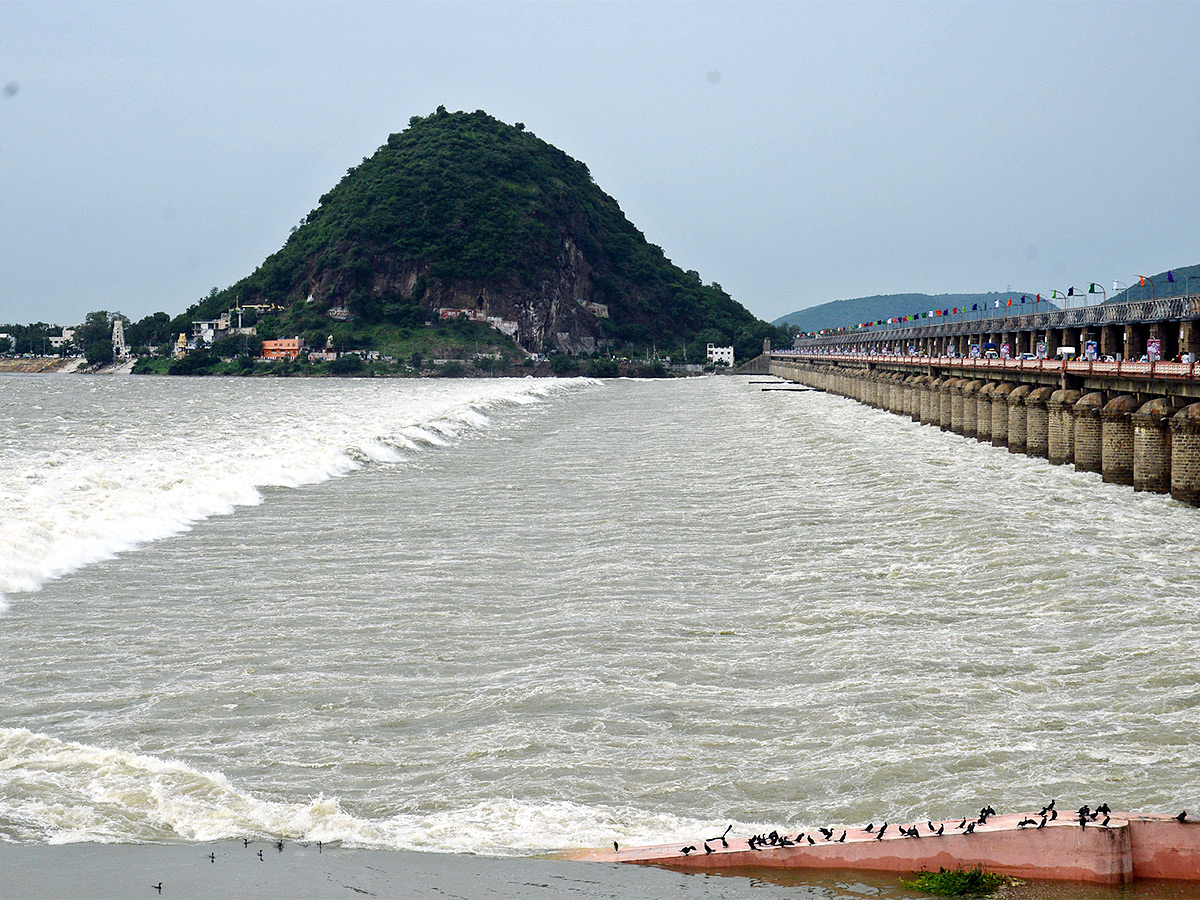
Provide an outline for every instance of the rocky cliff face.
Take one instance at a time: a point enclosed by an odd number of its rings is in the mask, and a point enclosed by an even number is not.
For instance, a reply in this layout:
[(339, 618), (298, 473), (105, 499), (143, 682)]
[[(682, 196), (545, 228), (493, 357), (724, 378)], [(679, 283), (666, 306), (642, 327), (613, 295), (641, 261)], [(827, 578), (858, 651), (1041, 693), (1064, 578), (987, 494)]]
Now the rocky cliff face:
[[(363, 287), (368, 295), (377, 299), (397, 295), (415, 298), (435, 318), (452, 317), (455, 311), (488, 321), (511, 337), (522, 348), (534, 353), (552, 349), (575, 353), (590, 353), (612, 342), (601, 323), (610, 316), (591, 278), (592, 268), (570, 238), (565, 236), (553, 267), (532, 287), (514, 279), (484, 280), (465, 278), (442, 279), (432, 274), (432, 263), (401, 260), (385, 249), (372, 256), (369, 274)], [(334, 318), (355, 318), (349, 301), (359, 284), (351, 284), (340, 269), (313, 270), (304, 283), (313, 302)]]

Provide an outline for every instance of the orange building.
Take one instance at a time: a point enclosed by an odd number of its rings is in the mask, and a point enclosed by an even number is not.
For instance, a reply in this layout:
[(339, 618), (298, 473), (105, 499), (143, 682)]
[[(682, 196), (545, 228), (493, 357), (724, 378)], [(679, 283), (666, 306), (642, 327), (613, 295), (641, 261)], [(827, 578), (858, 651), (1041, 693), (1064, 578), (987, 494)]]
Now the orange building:
[(262, 344), (261, 359), (281, 359), (285, 358), (294, 359), (298, 357), (304, 346), (304, 340), (298, 336), (290, 339), (264, 340)]

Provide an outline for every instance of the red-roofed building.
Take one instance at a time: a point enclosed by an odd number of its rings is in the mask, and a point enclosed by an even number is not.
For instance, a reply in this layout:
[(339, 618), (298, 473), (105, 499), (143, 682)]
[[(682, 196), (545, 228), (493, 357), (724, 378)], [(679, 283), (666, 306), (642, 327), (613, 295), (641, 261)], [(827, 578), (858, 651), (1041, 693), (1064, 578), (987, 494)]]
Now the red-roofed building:
[(298, 337), (275, 340), (263, 340), (261, 358), (266, 359), (296, 359), (304, 347), (304, 340)]

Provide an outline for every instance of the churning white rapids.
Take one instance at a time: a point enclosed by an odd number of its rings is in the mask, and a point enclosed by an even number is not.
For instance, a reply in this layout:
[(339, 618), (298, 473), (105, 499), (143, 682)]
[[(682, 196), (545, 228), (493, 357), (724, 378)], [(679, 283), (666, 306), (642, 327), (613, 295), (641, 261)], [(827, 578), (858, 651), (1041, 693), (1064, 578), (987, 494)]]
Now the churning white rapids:
[(197, 841), (246, 836), (346, 842), (350, 846), (527, 855), (576, 847), (677, 841), (711, 831), (937, 818), (990, 805), (1005, 810), (1105, 801), (1114, 808), (1164, 811), (1200, 807), (1200, 511), (816, 392), (765, 392), (742, 377), (649, 382), (274, 380), (11, 376), (0, 379), (0, 842)]

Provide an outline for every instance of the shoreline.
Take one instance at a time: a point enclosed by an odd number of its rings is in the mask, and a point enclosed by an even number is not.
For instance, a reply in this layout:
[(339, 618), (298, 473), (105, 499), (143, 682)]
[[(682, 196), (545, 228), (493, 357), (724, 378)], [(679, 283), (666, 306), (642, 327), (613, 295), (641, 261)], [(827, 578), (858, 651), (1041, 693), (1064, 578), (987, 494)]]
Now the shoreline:
[[(752, 893), (756, 900), (795, 900), (795, 883), (762, 884), (745, 877), (699, 876), (653, 867), (583, 864), (559, 857), (494, 857), (419, 851), (351, 849), (308, 842), (278, 845), (274, 840), (227, 840), (213, 843), (181, 844), (0, 844), (0, 900), (32, 897), (65, 900), (117, 900), (121, 898), (194, 898), (198, 900), (371, 897), (405, 900), (559, 900), (568, 896), (584, 900), (636, 900), (664, 896), (710, 900)], [(850, 900), (859, 892), (829, 892), (832, 880), (799, 895)], [(871, 885), (874, 896), (889, 896), (889, 881)]]
[[(727, 900), (744, 897), (756, 900), (859, 900), (866, 895), (882, 900), (922, 896), (903, 887), (896, 875), (876, 872), (775, 870), (750, 868), (724, 873), (684, 872), (664, 867), (577, 861), (560, 857), (493, 857), (425, 851), (351, 849), (312, 842), (290, 843), (259, 839), (187, 844), (36, 844), (0, 843), (0, 900), (35, 897), (62, 900), (117, 900), (121, 898), (194, 898), (198, 900), (371, 897), (405, 900), (561, 900), (643, 900), (650, 897), (675, 897), (684, 900)], [(1195, 884), (1140, 880), (1121, 886), (1039, 881), (1014, 883), (996, 896), (1010, 900), (1179, 900), (1196, 897)]]
[(135, 898), (139, 897), (242, 898), (357, 897), (432, 898), (482, 896), (505, 898), (548, 898), (562, 896), (563, 890), (553, 884), (584, 872), (577, 865), (561, 860), (485, 857), (392, 850), (347, 849), (336, 845), (284, 842), (228, 840), (210, 843), (182, 844), (0, 844), (0, 898)]

